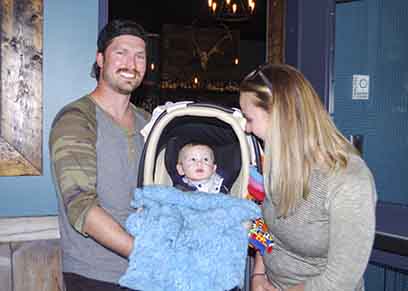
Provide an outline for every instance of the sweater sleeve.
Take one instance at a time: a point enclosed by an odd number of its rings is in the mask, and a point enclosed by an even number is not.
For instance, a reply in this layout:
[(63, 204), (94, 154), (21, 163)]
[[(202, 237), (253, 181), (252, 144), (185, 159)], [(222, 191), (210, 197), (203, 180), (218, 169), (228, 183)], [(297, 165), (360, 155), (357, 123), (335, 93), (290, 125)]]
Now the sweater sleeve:
[(374, 240), (375, 230), (375, 208), (377, 196), (374, 181), (369, 170), (365, 166), (360, 168), (357, 172), (343, 176), (335, 181), (335, 186), (330, 190), (328, 203), (329, 219), (329, 241), (328, 260), (327, 267), (321, 275), (305, 282), (305, 290), (333, 290), (359, 290), (358, 286), (362, 283), (362, 278), (368, 262)]
[(50, 136), (50, 149), (51, 161), (53, 172), (53, 177), (58, 193), (61, 197), (65, 207), (69, 221), (76, 230), (85, 236), (87, 235), (83, 231), (83, 226), (88, 210), (97, 204), (96, 183), (96, 150), (95, 146), (96, 138), (96, 130), (88, 121), (84, 114), (77, 110), (71, 110), (62, 114), (54, 123)]

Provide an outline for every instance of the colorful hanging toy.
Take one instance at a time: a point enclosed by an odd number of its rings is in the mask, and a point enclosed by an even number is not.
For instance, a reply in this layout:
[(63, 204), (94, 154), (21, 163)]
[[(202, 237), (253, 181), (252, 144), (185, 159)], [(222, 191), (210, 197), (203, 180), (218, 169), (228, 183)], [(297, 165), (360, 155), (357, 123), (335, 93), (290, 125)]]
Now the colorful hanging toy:
[[(270, 253), (272, 252), (274, 241), (272, 235), (268, 231), (267, 226), (263, 218), (259, 218), (254, 220), (248, 233), (249, 246), (260, 252), (262, 256), (266, 253), (264, 252)], [(263, 181), (263, 177), (257, 170), (255, 166), (250, 166), (250, 175), (248, 187), (248, 192), (247, 199), (251, 200), (260, 205), (263, 203), (265, 196), (264, 186)]]

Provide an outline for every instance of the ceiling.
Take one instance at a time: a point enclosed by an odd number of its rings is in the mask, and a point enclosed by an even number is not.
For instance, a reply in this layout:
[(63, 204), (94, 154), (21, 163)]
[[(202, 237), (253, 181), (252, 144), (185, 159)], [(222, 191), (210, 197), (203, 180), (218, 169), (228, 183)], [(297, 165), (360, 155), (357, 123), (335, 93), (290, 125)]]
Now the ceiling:
[[(170, 24), (191, 25), (195, 20), (199, 23), (209, 23), (211, 19), (208, 14), (207, 0), (178, 0), (174, 1), (158, 0), (137, 1), (135, 0), (123, 0), (119, 1), (109, 1), (109, 19), (123, 18), (128, 19), (133, 19), (141, 24), (150, 32), (160, 34), (161, 30), (163, 24)], [(240, 39), (265, 41), (266, 35), (266, 0), (257, 0), (254, 16), (250, 20), (240, 23), (226, 23), (230, 29), (240, 30)]]

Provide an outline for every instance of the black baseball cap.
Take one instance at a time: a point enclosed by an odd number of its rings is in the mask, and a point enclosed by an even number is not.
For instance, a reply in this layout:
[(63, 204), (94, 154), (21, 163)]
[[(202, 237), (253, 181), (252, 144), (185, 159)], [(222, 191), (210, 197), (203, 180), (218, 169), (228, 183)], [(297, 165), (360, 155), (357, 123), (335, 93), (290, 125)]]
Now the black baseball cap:
[(98, 36), (97, 44), (97, 48), (98, 52), (104, 52), (105, 50), (115, 37), (123, 35), (131, 35), (136, 36), (142, 39), (147, 43), (147, 33), (143, 27), (139, 24), (131, 20), (116, 19), (112, 21), (105, 25), (105, 26), (100, 32)]

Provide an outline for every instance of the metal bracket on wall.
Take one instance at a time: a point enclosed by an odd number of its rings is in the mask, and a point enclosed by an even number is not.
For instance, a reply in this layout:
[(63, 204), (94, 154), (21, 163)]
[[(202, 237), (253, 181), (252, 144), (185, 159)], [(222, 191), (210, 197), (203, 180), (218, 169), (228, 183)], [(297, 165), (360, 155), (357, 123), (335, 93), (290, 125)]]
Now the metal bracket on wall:
[(359, 134), (353, 134), (349, 136), (349, 139), (350, 141), (353, 145), (360, 153), (362, 156), (363, 154), (364, 136), (365, 135)]
[(336, 4), (339, 4), (351, 2), (358, 2), (362, 0), (336, 0)]

